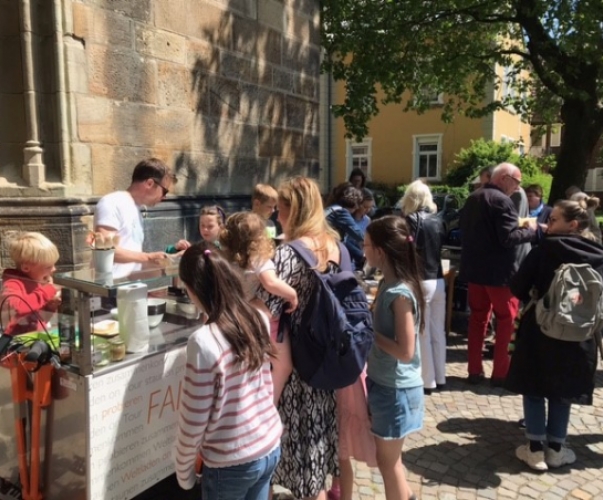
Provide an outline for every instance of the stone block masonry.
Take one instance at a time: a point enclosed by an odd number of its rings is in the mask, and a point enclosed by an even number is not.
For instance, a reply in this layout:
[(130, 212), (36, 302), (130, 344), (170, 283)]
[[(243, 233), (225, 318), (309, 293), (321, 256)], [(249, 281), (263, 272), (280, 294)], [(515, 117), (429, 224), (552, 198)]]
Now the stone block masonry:
[[(125, 187), (123, 169), (133, 168), (137, 153), (149, 153), (160, 157), (175, 167), (177, 175), (185, 181), (177, 183), (176, 192), (183, 195), (248, 193), (256, 182), (277, 182), (288, 175), (310, 171), (318, 163), (319, 59), (319, 41), (315, 29), (318, 24), (318, 1), (268, 0), (151, 0), (132, 3), (120, 0), (76, 1), (72, 5), (73, 31), (82, 42), (85, 55), (84, 78), (73, 79), (79, 85), (75, 94), (75, 143), (90, 147), (91, 192), (82, 194), (102, 195), (109, 191)], [(133, 162), (130, 166), (123, 160), (124, 150)], [(87, 82), (87, 92), (82, 92), (82, 82)]]
[[(6, 244), (14, 230), (38, 230), (48, 235), (60, 246), (62, 270), (85, 266), (90, 258), (83, 242), (99, 195), (128, 187), (133, 167), (142, 157), (157, 156), (173, 167), (179, 179), (173, 193), (185, 200), (196, 199), (195, 209), (185, 216), (182, 207), (162, 212), (161, 222), (148, 222), (153, 243), (196, 234), (198, 203), (241, 201), (236, 208), (248, 207), (249, 193), (257, 182), (277, 183), (293, 174), (319, 176), (319, 65), (319, 0), (61, 0), (54, 2), (31, 2), (32, 16), (31, 73), (23, 65), (23, 40), (18, 0), (0, 1), (0, 108), (4, 113), (0, 125), (0, 268), (6, 267)], [(36, 121), (39, 132), (39, 182), (33, 182), (25, 158), (29, 130), (24, 112), (26, 99), (24, 81), (31, 76), (38, 85)]]

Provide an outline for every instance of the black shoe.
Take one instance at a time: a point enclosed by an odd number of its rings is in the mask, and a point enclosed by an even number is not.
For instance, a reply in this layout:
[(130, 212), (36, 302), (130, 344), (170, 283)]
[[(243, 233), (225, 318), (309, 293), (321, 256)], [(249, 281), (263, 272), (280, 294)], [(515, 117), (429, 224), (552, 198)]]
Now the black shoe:
[(491, 378), (490, 381), (490, 385), (495, 388), (502, 388), (504, 387), (505, 379), (503, 378)]
[(436, 384), (436, 386), (437, 390), (442, 391), (440, 390), (445, 390), (446, 388), (446, 384)]
[(485, 379), (485, 377), (483, 373), (479, 374), (470, 374), (467, 378), (467, 383), (471, 384), (472, 385), (476, 385), (482, 383)]
[(432, 394), (433, 390), (434, 389), (428, 388), (424, 388), (424, 395), (428, 395), (427, 396)]
[(518, 423), (519, 427), (523, 429), (527, 428), (526, 427), (525, 418), (523, 418), (518, 421)]

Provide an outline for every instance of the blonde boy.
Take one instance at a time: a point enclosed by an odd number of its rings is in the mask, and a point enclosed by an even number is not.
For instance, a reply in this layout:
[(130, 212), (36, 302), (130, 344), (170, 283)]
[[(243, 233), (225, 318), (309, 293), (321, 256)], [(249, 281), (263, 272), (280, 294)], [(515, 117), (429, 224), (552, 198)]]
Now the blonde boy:
[(274, 212), (277, 205), (278, 193), (272, 186), (265, 184), (257, 184), (252, 194), (252, 211), (261, 217), (265, 221), (267, 234), (271, 238), (276, 238), (276, 227), (273, 221), (269, 219)]
[(6, 269), (2, 276), (2, 300), (6, 299), (6, 303), (10, 306), (11, 315), (5, 333), (11, 335), (41, 330), (44, 319), (40, 316), (41, 311), (55, 312), (60, 302), (60, 293), (53, 285), (53, 275), (56, 269), (55, 265), (59, 258), (58, 248), (45, 236), (36, 232), (27, 232), (19, 235), (9, 243), (9, 254), (16, 267), (12, 269)]

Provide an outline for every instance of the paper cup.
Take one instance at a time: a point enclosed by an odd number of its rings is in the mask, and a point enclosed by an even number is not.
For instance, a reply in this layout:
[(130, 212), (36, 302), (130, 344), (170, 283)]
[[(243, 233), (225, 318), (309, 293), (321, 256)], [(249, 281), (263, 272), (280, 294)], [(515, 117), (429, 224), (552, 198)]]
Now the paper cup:
[(93, 265), (96, 272), (101, 273), (111, 273), (113, 268), (114, 261), (114, 257), (115, 249), (107, 249), (105, 250), (93, 250)]

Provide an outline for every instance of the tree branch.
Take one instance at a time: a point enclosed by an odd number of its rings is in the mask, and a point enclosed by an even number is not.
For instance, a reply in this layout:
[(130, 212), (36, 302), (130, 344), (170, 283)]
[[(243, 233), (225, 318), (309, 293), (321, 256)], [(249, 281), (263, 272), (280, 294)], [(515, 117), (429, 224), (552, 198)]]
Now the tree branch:
[(530, 60), (542, 81), (548, 87), (554, 92), (561, 96), (561, 89), (558, 84), (547, 75), (547, 69), (543, 66), (541, 58), (546, 60), (565, 83), (571, 87), (578, 86), (580, 80), (580, 76), (574, 77), (570, 68), (574, 67), (573, 61), (551, 38), (542, 24), (536, 12), (536, 5), (534, 0), (522, 0), (518, 2), (517, 13), (518, 22), (523, 28), (528, 36), (528, 46), (531, 56)]

